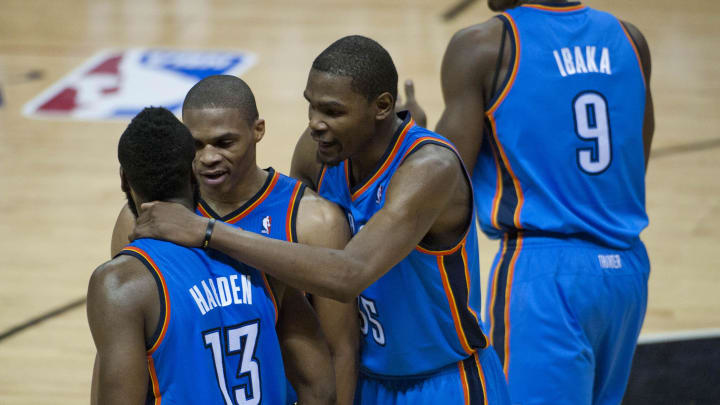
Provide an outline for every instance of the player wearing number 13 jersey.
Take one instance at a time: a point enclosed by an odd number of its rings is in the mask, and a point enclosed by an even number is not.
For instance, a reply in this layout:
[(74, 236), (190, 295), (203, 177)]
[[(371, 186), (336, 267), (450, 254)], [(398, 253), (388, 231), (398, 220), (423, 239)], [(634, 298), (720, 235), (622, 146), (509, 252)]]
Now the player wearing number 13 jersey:
[(578, 2), (490, 0), (491, 9), (505, 12), (489, 21), (460, 31), (450, 41), (443, 63), (443, 89), (447, 105), (436, 130), (454, 142), (472, 172), (479, 221), (485, 234), (502, 240), (491, 272), (486, 329), (507, 374), (513, 403), (614, 404), (621, 402), (636, 342), (646, 309), (649, 262), (639, 234), (646, 226), (644, 175), (653, 129), (652, 107), (648, 83), (650, 71), (648, 47), (639, 30), (607, 13), (591, 9)]
[[(92, 404), (150, 403), (155, 404), (213, 404), (236, 405), (271, 404), (286, 405), (286, 370), (302, 402), (329, 404), (335, 402), (330, 354), (318, 331), (320, 327), (307, 301), (301, 293), (217, 251), (184, 247), (158, 239), (138, 238), (120, 250), (117, 256), (94, 271), (88, 290), (88, 320), (98, 352), (93, 379)], [(122, 186), (128, 198), (128, 206), (135, 216), (149, 209), (141, 204), (150, 200), (178, 202), (178, 208), (199, 219), (191, 210), (197, 203), (192, 168), (197, 148), (189, 130), (168, 109), (148, 107), (135, 117), (121, 137), (118, 148)], [(264, 212), (277, 218), (277, 230), (285, 230), (284, 223), (294, 224), (295, 193), (276, 187), (289, 197), (283, 200), (279, 194)], [(257, 225), (270, 231), (272, 223), (258, 218)], [(270, 179), (278, 180), (278, 174), (269, 174)], [(213, 218), (207, 227), (212, 232)]]

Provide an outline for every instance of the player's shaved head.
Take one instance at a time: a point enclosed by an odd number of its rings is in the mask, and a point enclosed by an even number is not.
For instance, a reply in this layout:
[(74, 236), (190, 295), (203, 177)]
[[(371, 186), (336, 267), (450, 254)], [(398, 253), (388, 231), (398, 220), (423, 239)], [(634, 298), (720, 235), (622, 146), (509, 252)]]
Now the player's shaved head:
[(194, 140), (188, 128), (171, 112), (164, 108), (150, 107), (143, 110), (134, 117), (121, 136), (118, 145), (118, 158), (126, 180), (128, 184), (122, 186), (128, 197), (129, 208), (137, 215), (137, 210), (128, 189), (127, 185), (137, 194), (147, 201), (181, 198), (193, 181), (192, 164), (195, 154)]
[(218, 108), (237, 109), (241, 111), (248, 124), (252, 124), (259, 116), (254, 96), (249, 86), (241, 79), (235, 76), (227, 75), (213, 75), (205, 78), (198, 82), (190, 89), (185, 98), (183, 105), (183, 111), (190, 109)]
[(353, 90), (371, 100), (385, 92), (390, 93), (395, 101), (397, 97), (397, 90), (398, 76), (396, 68), (390, 55), (380, 44), (369, 38), (357, 35), (344, 37), (334, 42), (315, 59), (311, 67), (315, 70), (340, 76), (346, 76), (351, 78), (351, 86)]

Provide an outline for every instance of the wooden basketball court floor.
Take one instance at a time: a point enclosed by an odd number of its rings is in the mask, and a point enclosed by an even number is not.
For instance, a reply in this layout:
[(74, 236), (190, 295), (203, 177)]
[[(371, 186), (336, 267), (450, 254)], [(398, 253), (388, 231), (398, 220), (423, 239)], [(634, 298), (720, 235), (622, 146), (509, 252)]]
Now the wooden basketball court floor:
[[(307, 123), (306, 103), (301, 96), (311, 62), (318, 53), (338, 37), (358, 32), (380, 41), (393, 55), (402, 79), (410, 77), (416, 81), (418, 97), (428, 112), (430, 128), (434, 127), (442, 108), (439, 83), (440, 60), (449, 38), (457, 29), (489, 18), (491, 14), (484, 2), (477, 2), (446, 22), (441, 16), (456, 3), (450, 0), (317, 0), (313, 1), (267, 0), (240, 1), (146, 0), (110, 1), (0, 0), (0, 198), (0, 334), (68, 304), (72, 308), (0, 340), (0, 404), (53, 404), (87, 402), (94, 351), (83, 305), (71, 305), (84, 297), (90, 272), (108, 258), (111, 228), (124, 199), (119, 187), (116, 144), (126, 123), (28, 119), (20, 113), (23, 105), (98, 51), (106, 48), (161, 47), (172, 49), (234, 49), (250, 51), (258, 55), (258, 63), (243, 75), (255, 92), (261, 114), (266, 120), (268, 132), (259, 147), (259, 162), (287, 172), (294, 141)], [(651, 224), (643, 234), (651, 259), (650, 296), (644, 334), (720, 327), (720, 189), (720, 50), (720, 3), (710, 0), (588, 0), (586, 4), (612, 12), (638, 26), (647, 36), (653, 55), (653, 85), (657, 125), (647, 180), (647, 203)], [(496, 244), (482, 240), (482, 274), (486, 276)]]

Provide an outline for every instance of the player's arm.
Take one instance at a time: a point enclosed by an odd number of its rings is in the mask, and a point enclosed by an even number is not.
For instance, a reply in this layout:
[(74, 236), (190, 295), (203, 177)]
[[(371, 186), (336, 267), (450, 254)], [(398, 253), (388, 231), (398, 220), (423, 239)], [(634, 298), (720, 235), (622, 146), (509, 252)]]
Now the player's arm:
[[(274, 240), (221, 223), (216, 224), (209, 245), (298, 289), (345, 302), (349, 302), (409, 254), (425, 236), (442, 213), (448, 208), (453, 195), (466, 186), (459, 161), (449, 149), (435, 145), (425, 145), (408, 157), (396, 172), (388, 187), (385, 204), (351, 240), (344, 249), (323, 248)], [(201, 246), (209, 220), (195, 215), (178, 204), (162, 202), (145, 203), (131, 239), (149, 237), (167, 240), (187, 246)]]
[[(338, 404), (352, 404), (357, 376), (357, 370), (359, 345), (359, 330), (356, 300), (345, 303), (315, 295), (313, 299), (313, 306), (316, 312), (325, 337), (328, 343), (334, 367)], [(297, 223), (298, 243), (335, 249), (344, 249), (351, 236), (349, 228), (345, 215), (338, 206), (318, 196), (312, 191), (306, 190), (298, 208)]]
[(111, 242), (111, 258), (118, 254), (129, 242), (129, 238), (128, 237), (132, 231), (135, 225), (135, 217), (126, 203), (119, 213), (113, 230)]
[(309, 128), (303, 132), (298, 141), (294, 150), (291, 162), (290, 176), (301, 181), (313, 190), (317, 189), (316, 181), (321, 169), (321, 165), (316, 158), (316, 154), (317, 144), (311, 137)]
[(486, 22), (458, 31), (451, 39), (444, 54), (441, 69), (441, 85), (445, 108), (437, 124), (435, 131), (451, 140), (457, 148), (469, 172), (474, 168), (483, 138), (485, 111), (486, 105), (485, 90), (496, 69), (500, 41), (503, 34), (501, 21), (494, 18)]
[(148, 388), (148, 377), (146, 354), (146, 325), (148, 318), (148, 308), (152, 305), (158, 305), (159, 300), (156, 285), (150, 274), (139, 261), (130, 257), (120, 257), (99, 267), (92, 275), (89, 283), (87, 299), (87, 315), (90, 328), (97, 351), (97, 355), (93, 373), (93, 388), (92, 398), (93, 404), (115, 404), (144, 403)]
[(648, 44), (645, 38), (638, 28), (629, 22), (623, 21), (622, 24), (624, 25), (632, 39), (637, 49), (641, 62), (645, 79), (646, 93), (646, 100), (644, 116), (643, 135), (645, 166), (646, 171), (649, 160), (651, 147), (655, 127), (654, 116), (654, 109), (650, 86), (651, 68), (651, 57)]
[(296, 289), (282, 285), (279, 281), (271, 279), (275, 291), (282, 290), (279, 305), (279, 316), (277, 326), (277, 330), (286, 370), (286, 374), (297, 394), (299, 404), (335, 404), (336, 399), (335, 380), (331, 356), (317, 318), (312, 308), (304, 295)]

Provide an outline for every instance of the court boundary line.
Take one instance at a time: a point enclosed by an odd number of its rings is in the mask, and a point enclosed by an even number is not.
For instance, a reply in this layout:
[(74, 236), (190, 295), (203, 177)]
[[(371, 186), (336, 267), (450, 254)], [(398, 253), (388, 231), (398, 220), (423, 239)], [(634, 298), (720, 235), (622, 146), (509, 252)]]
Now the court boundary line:
[(87, 298), (83, 296), (57, 308), (28, 320), (20, 324), (10, 328), (0, 334), (0, 342), (29, 328), (72, 310), (85, 304)]
[(700, 329), (666, 332), (642, 334), (638, 340), (638, 344), (647, 344), (664, 343), (681, 341), (707, 339), (720, 338), (720, 328), (708, 328), (704, 329)]

